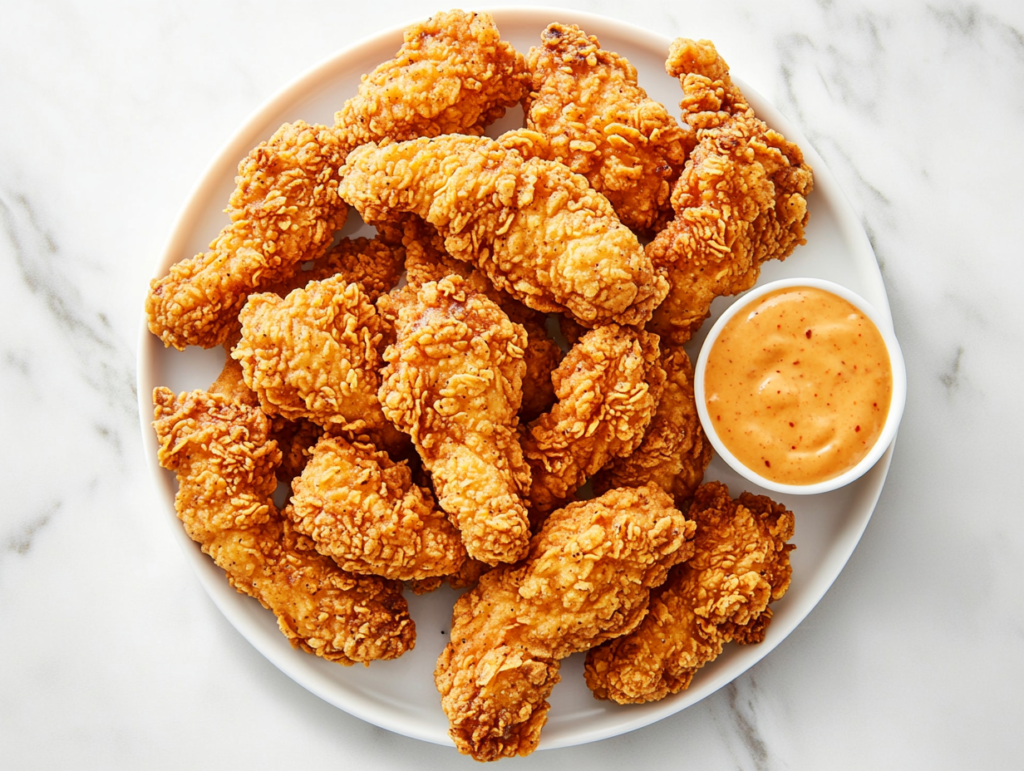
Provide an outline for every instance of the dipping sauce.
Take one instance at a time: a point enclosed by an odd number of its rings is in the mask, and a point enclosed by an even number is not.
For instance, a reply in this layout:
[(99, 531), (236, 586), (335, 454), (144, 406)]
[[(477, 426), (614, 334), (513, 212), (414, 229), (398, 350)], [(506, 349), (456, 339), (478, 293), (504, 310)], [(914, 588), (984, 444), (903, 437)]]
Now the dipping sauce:
[(826, 290), (809, 287), (787, 287), (766, 294), (743, 308), (724, 326), (708, 355), (704, 377), (706, 409), (718, 438), (743, 464), (765, 478), (781, 484), (806, 485), (831, 479), (854, 467), (870, 451), (882, 432), (893, 394), (892, 367), (885, 341), (872, 321), (848, 301)]

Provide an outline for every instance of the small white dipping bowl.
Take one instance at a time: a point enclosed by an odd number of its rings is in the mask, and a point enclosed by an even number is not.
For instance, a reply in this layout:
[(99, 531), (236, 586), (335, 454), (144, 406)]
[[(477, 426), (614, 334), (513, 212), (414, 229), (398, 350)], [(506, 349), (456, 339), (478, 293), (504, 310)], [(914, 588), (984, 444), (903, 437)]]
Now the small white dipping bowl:
[[(842, 286), (826, 280), (811, 278), (789, 278), (768, 283), (756, 288), (741, 296), (725, 311), (712, 327), (702, 347), (695, 366), (694, 386), (697, 411), (705, 433), (718, 455), (734, 470), (748, 480), (769, 491), (801, 495), (808, 495), (829, 492), (851, 483), (867, 472), (879, 459), (895, 438), (904, 410), (907, 386), (905, 364), (899, 344), (889, 323), (863, 298)], [(706, 405), (704, 382), (707, 359), (722, 330), (736, 314), (767, 294), (783, 288), (809, 287), (829, 292), (847, 301), (863, 313), (877, 328), (887, 348), (892, 370), (892, 395), (889, 410), (882, 430), (875, 444), (856, 466), (839, 475), (819, 482), (807, 484), (786, 484), (767, 479), (738, 460), (720, 439), (710, 418)]]

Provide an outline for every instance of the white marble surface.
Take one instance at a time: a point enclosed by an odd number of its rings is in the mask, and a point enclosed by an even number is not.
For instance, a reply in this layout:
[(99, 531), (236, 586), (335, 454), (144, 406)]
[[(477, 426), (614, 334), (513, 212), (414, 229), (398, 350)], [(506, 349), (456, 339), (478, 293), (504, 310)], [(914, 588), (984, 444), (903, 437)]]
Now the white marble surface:
[[(0, 25), (0, 413), (5, 500), (0, 510), (0, 768), (324, 767), (381, 769), (471, 767), (456, 751), (391, 734), (333, 708), (288, 680), (248, 644), (213, 607), (168, 531), (142, 457), (134, 389), (136, 338), (145, 288), (180, 207), (210, 158), (252, 111), (297, 74), (365, 34), (436, 9), (413, 3), (206, 3), (186, 0), (174, 3), (8, 3)], [(566, 3), (671, 34), (712, 38), (737, 73), (800, 125), (839, 179), (877, 250), (909, 371), (909, 400), (889, 480), (868, 530), (846, 569), (814, 612), (772, 654), (731, 686), (662, 723), (600, 743), (536, 754), (517, 763), (522, 768), (1019, 768), (1024, 706), (1024, 509), (1020, 495), (1024, 316), (1020, 205), (1024, 192), (1024, 5), (1012, 2), (799, 2), (676, 3), (614, 0)]]

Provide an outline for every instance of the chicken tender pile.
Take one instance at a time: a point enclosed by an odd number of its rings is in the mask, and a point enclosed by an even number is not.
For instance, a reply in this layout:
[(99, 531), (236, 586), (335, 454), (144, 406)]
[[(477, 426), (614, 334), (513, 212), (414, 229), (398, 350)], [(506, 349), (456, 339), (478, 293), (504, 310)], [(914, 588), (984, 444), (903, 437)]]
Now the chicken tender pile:
[(552, 514), (530, 544), (529, 554), (519, 566), (498, 568), (484, 575), (476, 589), (462, 596), (454, 607), (451, 640), (438, 661), (435, 678), (457, 747), (480, 761), (530, 753), (536, 746), (549, 709), (546, 699), (559, 679), (559, 661), (572, 653), (583, 651), (634, 629), (645, 615), (650, 589), (664, 582), (668, 569), (691, 556), (694, 525), (672, 506), (671, 498), (657, 486), (611, 491), (594, 500), (574, 503)]
[[(577, 26), (552, 22), (525, 56), (504, 40), (489, 13), (452, 10), (408, 27), (396, 56), (367, 73), (328, 126), (288, 122), (241, 160), (223, 229), (206, 252), (181, 260), (152, 282), (145, 306), (150, 329), (169, 348), (224, 346), (225, 368), (211, 387), (176, 395), (161, 387), (153, 395), (160, 464), (178, 475), (177, 512), (187, 532), (225, 573), (230, 584), (270, 609), (293, 646), (345, 665), (395, 658), (415, 646), (415, 629), (402, 591), (468, 590), (454, 605), (450, 642), (438, 661), (434, 678), (456, 747), (480, 761), (531, 753), (538, 745), (563, 657), (587, 650), (586, 680), (596, 697), (634, 704), (678, 693), (728, 642), (757, 643), (767, 634), (772, 608), (788, 588), (793, 517), (782, 505), (703, 480), (712, 454), (698, 419), (687, 343), (708, 316), (712, 299), (752, 287), (765, 260), (786, 258), (803, 239), (812, 177), (799, 149), (757, 118), (711, 43), (678, 39), (667, 53), (666, 71), (682, 85), (681, 120), (641, 88), (634, 65)], [(372, 237), (341, 237), (350, 208), (378, 232)], [(518, 104), (524, 125), (500, 135), (488, 126)]]
[(277, 509), (270, 497), (276, 485), (275, 468), (282, 458), (274, 442), (268, 440), (269, 421), (262, 412), (215, 393), (198, 391), (177, 396), (163, 387), (154, 393), (156, 434), (160, 443), (160, 464), (177, 473), (179, 487), (175, 506), (189, 536), (225, 571), (232, 587), (252, 596), (277, 615), (279, 626), (294, 646), (345, 665), (397, 657), (413, 646), (416, 633), (399, 583), (372, 576), (358, 576), (345, 571), (314, 548)]
[(445, 248), (453, 257), (475, 264), (496, 286), (537, 311), (567, 313), (587, 328), (610, 322), (644, 324), (669, 290), (665, 278), (655, 272), (635, 234), (621, 223), (607, 199), (561, 163), (525, 156), (505, 143), (482, 137), (450, 135), (382, 145), (366, 144), (348, 155), (339, 192), (368, 222), (386, 220), (400, 213), (416, 213), (445, 237)]
[(728, 641), (747, 643), (762, 641), (772, 614), (768, 603), (781, 598), (789, 587), (791, 576), (789, 553), (794, 547), (787, 543), (794, 531), (793, 513), (765, 497), (744, 493), (734, 502), (723, 484), (711, 482), (698, 489), (690, 514), (696, 522), (695, 553), (688, 562), (675, 568), (666, 583), (653, 596), (649, 614), (635, 631), (588, 653), (586, 668), (586, 682), (598, 698), (625, 703), (641, 703), (659, 699), (688, 687), (696, 671), (719, 655)]

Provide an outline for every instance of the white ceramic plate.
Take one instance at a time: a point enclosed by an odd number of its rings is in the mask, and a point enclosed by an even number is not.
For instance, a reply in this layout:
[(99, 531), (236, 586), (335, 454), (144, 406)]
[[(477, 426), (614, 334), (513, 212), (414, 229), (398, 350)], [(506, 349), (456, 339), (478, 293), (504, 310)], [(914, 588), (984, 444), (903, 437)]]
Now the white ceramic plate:
[[(156, 385), (179, 391), (208, 387), (223, 366), (223, 349), (169, 351), (147, 330), (144, 318), (140, 330), (138, 388), (145, 453), (166, 506), (161, 512), (215, 603), (241, 634), (289, 677), (330, 703), (373, 724), (429, 742), (449, 744), (446, 721), (433, 682), (434, 663), (446, 643), (455, 593), (445, 589), (424, 597), (408, 597), (418, 632), (416, 648), (396, 661), (345, 668), (293, 649), (279, 632), (274, 617), (254, 600), (233, 591), (219, 570), (185, 534), (172, 507), (177, 485), (171, 473), (158, 468), (150, 398)], [(776, 647), (814, 608), (846, 563), (866, 528), (884, 482), (892, 454), (892, 447), (872, 470), (853, 485), (825, 495), (781, 498), (796, 514), (794, 577), (788, 594), (773, 606), (775, 614), (763, 644), (728, 647), (722, 656), (699, 672), (689, 690), (656, 703), (627, 707), (593, 699), (582, 678), (583, 654), (563, 661), (562, 682), (553, 690), (551, 715), (542, 735), (540, 749), (577, 745), (637, 729), (684, 709), (732, 681)], [(215, 158), (185, 205), (153, 275), (164, 275), (170, 265), (203, 250), (226, 222), (223, 209), (233, 189), (237, 162), (285, 121), (332, 123), (334, 112), (355, 92), (361, 75), (395, 54), (402, 41), (402, 25), (348, 48), (299, 77), (255, 113)], [(826, 166), (799, 130), (733, 74), (761, 118), (801, 146), (815, 174), (806, 244), (785, 262), (765, 265), (763, 280), (795, 276), (820, 277), (850, 288), (871, 302), (892, 326), (887, 298), (876, 260), (865, 234)], [(599, 38), (603, 47), (626, 55), (640, 72), (640, 82), (651, 96), (674, 108), (681, 97), (678, 83), (664, 73), (663, 66), (670, 39), (618, 21), (573, 11), (522, 8), (492, 11), (503, 37), (525, 53), (551, 21), (575, 23)], [(735, 496), (745, 489), (762, 492), (715, 459), (706, 477), (726, 482)], [(523, 116), (518, 109), (491, 128), (491, 136), (519, 125)], [(344, 233), (371, 232), (352, 212)], [(717, 300), (706, 329), (734, 297)], [(692, 342), (691, 355), (695, 355), (703, 336)]]

